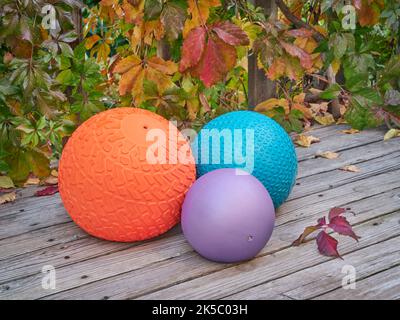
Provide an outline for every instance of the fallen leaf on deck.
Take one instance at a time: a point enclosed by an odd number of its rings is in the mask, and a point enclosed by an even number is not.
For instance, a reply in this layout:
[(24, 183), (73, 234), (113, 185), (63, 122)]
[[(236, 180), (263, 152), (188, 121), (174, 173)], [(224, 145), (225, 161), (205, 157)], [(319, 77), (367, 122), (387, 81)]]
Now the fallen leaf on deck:
[(314, 116), (314, 118), (319, 124), (324, 125), (331, 125), (335, 123), (335, 121), (334, 117), (330, 114), (326, 114), (322, 116)]
[(58, 177), (58, 171), (56, 169), (52, 169), (51, 174), (51, 176)]
[(332, 160), (333, 159), (337, 159), (339, 156), (339, 154), (334, 152), (328, 151), (324, 152), (318, 152), (316, 155), (316, 157), (321, 157), (323, 158)]
[(52, 195), (58, 192), (58, 185), (52, 185), (54, 186), (50, 186), (36, 192), (35, 195), (36, 196), (47, 196)]
[(351, 129), (342, 130), (341, 132), (345, 134), (355, 134), (360, 133), (360, 130), (354, 129), (353, 128)]
[(400, 137), (400, 129), (391, 129), (385, 134), (384, 139), (384, 141), (386, 141), (396, 137)]
[(16, 198), (16, 193), (14, 192), (9, 192), (11, 193), (7, 193), (0, 195), (0, 204), (2, 204), (10, 202), (14, 202)]
[(336, 122), (336, 124), (340, 125), (341, 124), (347, 124), (347, 121), (343, 118), (339, 118)]
[(323, 255), (325, 256), (332, 257), (338, 257), (342, 259), (343, 259), (340, 255), (337, 249), (338, 241), (324, 231), (322, 231), (317, 235), (316, 240), (319, 252)]
[(327, 230), (331, 230), (341, 235), (348, 236), (354, 239), (358, 242), (360, 237), (355, 234), (350, 224), (345, 217), (341, 216), (347, 211), (345, 208), (341, 208), (335, 207), (330, 210), (328, 216), (329, 223), (328, 224), (325, 217), (319, 218), (316, 225), (312, 226), (306, 227), (300, 237), (293, 242), (291, 246), (298, 246), (306, 240), (306, 237), (310, 235), (317, 230), (321, 230), (315, 239), (317, 244), (318, 249), (321, 254), (325, 256), (342, 258), (339, 253), (337, 248), (338, 244), (338, 241), (330, 235), (328, 234)]
[(8, 189), (13, 188), (15, 187), (13, 182), (10, 177), (6, 176), (0, 176), (0, 188), (4, 189)]
[(36, 177), (29, 177), (25, 183), (24, 182), (24, 187), (28, 186), (29, 185), (38, 185), (40, 183), (40, 179)]
[(311, 109), (312, 112), (316, 114), (325, 113), (327, 112), (329, 107), (329, 103), (327, 102), (322, 102), (320, 103), (309, 103), (309, 105)]
[(52, 175), (48, 177), (43, 180), (42, 180), (41, 184), (48, 185), (54, 185), (58, 184), (58, 177), (54, 176), (52, 176)]
[(358, 242), (360, 237), (357, 236), (352, 229), (351, 225), (350, 224), (345, 217), (341, 216), (337, 216), (331, 219), (330, 218), (329, 228), (330, 228), (337, 233), (341, 235), (349, 236), (354, 239)]
[(302, 135), (298, 135), (294, 142), (298, 145), (302, 147), (306, 147), (307, 148), (311, 146), (311, 144), (320, 142), (320, 139), (310, 135), (311, 136)]
[(347, 165), (347, 166), (340, 168), (340, 170), (350, 172), (354, 172), (356, 173), (361, 171), (357, 166), (353, 165)]

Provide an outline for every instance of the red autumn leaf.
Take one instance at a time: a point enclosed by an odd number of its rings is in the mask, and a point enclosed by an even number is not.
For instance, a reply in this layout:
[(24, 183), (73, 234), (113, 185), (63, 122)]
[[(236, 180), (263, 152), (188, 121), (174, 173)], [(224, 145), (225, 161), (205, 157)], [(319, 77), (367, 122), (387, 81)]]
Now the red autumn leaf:
[(346, 209), (344, 208), (340, 208), (334, 207), (336, 208), (332, 208), (329, 213), (329, 215), (328, 216), (330, 223), (332, 219), (336, 217), (341, 215), (346, 212)]
[(282, 41), (280, 41), (280, 43), (287, 53), (289, 53), (291, 56), (299, 58), (301, 66), (306, 69), (310, 69), (313, 65), (313, 61), (311, 55), (307, 53), (307, 52), (300, 48), (295, 45)]
[(35, 195), (36, 196), (47, 196), (52, 195), (58, 192), (59, 192), (58, 187), (58, 185), (52, 185), (36, 192)]
[(342, 235), (349, 236), (356, 240), (358, 242), (359, 238), (354, 232), (351, 225), (350, 224), (345, 217), (339, 216), (337, 216), (330, 220), (330, 222), (328, 226), (337, 233)]
[(207, 43), (204, 54), (200, 62), (196, 67), (192, 69), (192, 73), (200, 78), (208, 88), (209, 87), (222, 80), (228, 72), (229, 70), (233, 68), (236, 62), (237, 57), (235, 48), (227, 44), (218, 38), (216, 37), (209, 37)]
[(199, 63), (201, 58), (204, 51), (205, 45), (206, 31), (204, 27), (197, 27), (190, 32), (184, 42), (182, 48), (182, 58), (180, 62), (179, 71), (182, 72), (186, 71), (189, 68), (193, 67)]
[(219, 22), (214, 24), (212, 28), (212, 29), (218, 36), (218, 37), (226, 43), (235, 46), (247, 45), (249, 44), (249, 40), (246, 34), (241, 28), (234, 24), (227, 21), (223, 21), (225, 22)]
[(317, 235), (316, 240), (319, 252), (323, 255), (333, 257), (338, 257), (342, 259), (343, 259), (340, 255), (337, 249), (338, 241), (334, 238), (329, 235), (324, 231), (322, 231)]
[(318, 226), (319, 226), (321, 227), (326, 225), (326, 219), (327, 218), (323, 217), (319, 219), (318, 220)]
[(314, 32), (315, 31), (303, 28), (299, 28), (301, 29), (297, 29), (289, 30), (286, 32), (289, 36), (303, 38), (309, 38), (313, 36)]
[(235, 65), (237, 59), (237, 55), (235, 46), (248, 44), (249, 40), (246, 34), (237, 26), (228, 22), (219, 22), (209, 27), (207, 32), (206, 27), (199, 27), (190, 31), (183, 44), (182, 49), (182, 58), (180, 62), (180, 72), (189, 71), (192, 75), (200, 78), (204, 83), (208, 87), (224, 79), (226, 75)]
[(305, 241), (306, 237), (311, 234), (315, 231), (322, 229), (322, 231), (317, 235), (316, 240), (318, 247), (319, 252), (324, 255), (328, 256), (341, 257), (337, 250), (338, 241), (334, 238), (327, 234), (326, 230), (329, 228), (337, 233), (345, 236), (349, 236), (358, 241), (360, 237), (355, 234), (350, 224), (345, 217), (341, 216), (347, 210), (343, 208), (334, 208), (330, 210), (328, 218), (329, 218), (329, 224), (327, 224), (326, 217), (319, 218), (317, 221), (317, 225), (313, 226), (306, 227), (300, 237), (293, 242), (291, 246), (298, 246)]

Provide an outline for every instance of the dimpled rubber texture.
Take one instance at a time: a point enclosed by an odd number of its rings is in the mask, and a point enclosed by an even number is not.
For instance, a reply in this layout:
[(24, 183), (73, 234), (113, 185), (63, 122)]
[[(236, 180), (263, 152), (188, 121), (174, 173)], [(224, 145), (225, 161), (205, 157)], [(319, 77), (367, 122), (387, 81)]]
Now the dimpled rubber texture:
[(145, 240), (164, 233), (180, 221), (181, 209), (185, 194), (195, 179), (195, 165), (189, 146), (185, 140), (178, 143), (177, 153), (182, 152), (181, 144), (187, 144), (185, 155), (192, 161), (188, 165), (176, 160), (174, 164), (152, 164), (147, 161), (146, 152), (148, 148), (155, 141), (146, 141), (147, 130), (160, 129), (169, 134), (165, 144), (167, 161), (169, 157), (169, 142), (174, 135), (182, 137), (178, 130), (165, 119), (147, 110), (132, 108), (116, 108), (97, 114), (79, 126), (67, 143), (63, 151), (59, 166), (59, 188), (61, 197), (68, 213), (78, 225), (91, 235), (108, 240), (126, 242)]
[(275, 208), (277, 208), (287, 199), (294, 185), (297, 173), (297, 159), (294, 146), (289, 136), (279, 124), (266, 116), (256, 112), (250, 111), (236, 111), (225, 114), (214, 119), (205, 125), (193, 143), (192, 148), (196, 159), (198, 176), (201, 176), (213, 170), (224, 168), (240, 168), (245, 169), (243, 164), (239, 164), (236, 162), (232, 151), (225, 151), (232, 153), (232, 160), (231, 164), (224, 163), (224, 139), (220, 138), (220, 164), (216, 164), (212, 163), (212, 152), (218, 152), (218, 146), (209, 140), (208, 153), (209, 151), (209, 164), (205, 163), (199, 163), (202, 161), (201, 156), (208, 146), (203, 144), (207, 136), (204, 132), (204, 128), (209, 130), (216, 129), (220, 131), (224, 129), (232, 130), (232, 137), (234, 134), (234, 129), (239, 129), (242, 133), (242, 154), (246, 156), (246, 129), (254, 129), (254, 169), (251, 173), (262, 182), (268, 191), (273, 201)]

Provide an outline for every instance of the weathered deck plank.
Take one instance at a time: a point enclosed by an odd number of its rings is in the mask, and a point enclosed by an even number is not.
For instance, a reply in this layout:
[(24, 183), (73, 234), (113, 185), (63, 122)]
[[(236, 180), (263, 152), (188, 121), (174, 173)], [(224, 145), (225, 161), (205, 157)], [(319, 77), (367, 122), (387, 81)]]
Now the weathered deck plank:
[[(400, 139), (382, 142), (384, 131), (377, 129), (351, 135), (341, 133), (347, 126), (320, 127), (308, 133), (321, 138), (321, 142), (308, 149), (297, 149), (299, 161), (299, 176), (293, 192), (288, 201), (278, 210), (276, 227), (272, 239), (256, 259), (239, 265), (215, 264), (200, 257), (187, 245), (178, 226), (162, 237), (153, 241), (130, 244), (120, 244), (103, 241), (89, 236), (72, 223), (65, 211), (58, 195), (40, 199), (30, 197), (33, 189), (23, 191), (19, 199), (13, 204), (8, 204), (0, 208), (0, 226), (7, 224), (8, 228), (0, 228), (0, 298), (54, 299), (63, 298), (71, 299), (132, 298), (218, 298), (251, 296), (261, 298), (266, 296), (257, 292), (271, 283), (285, 283), (286, 287), (278, 285), (279, 290), (269, 291), (268, 297), (276, 299), (313, 298), (309, 293), (313, 283), (318, 286), (318, 279), (309, 278), (308, 286), (304, 292), (294, 284), (308, 269), (321, 268), (327, 272), (339, 265), (338, 260), (331, 260), (317, 254), (314, 244), (310, 242), (299, 248), (290, 247), (291, 243), (305, 227), (333, 206), (349, 206), (356, 214), (348, 218), (359, 233), (364, 236), (359, 245), (347, 240), (339, 247), (343, 254), (359, 264), (364, 279), (387, 268), (397, 267), (391, 263), (399, 257), (388, 247), (386, 256), (380, 256), (378, 265), (367, 268), (368, 259), (375, 255), (374, 247), (384, 241), (391, 244), (397, 242), (400, 204)], [(47, 264), (53, 265), (57, 271), (57, 290), (47, 291), (41, 288), (41, 267)], [(340, 158), (333, 161), (314, 157), (317, 151), (335, 151), (340, 153)], [(321, 282), (321, 296), (329, 295), (328, 291), (336, 292), (337, 278), (330, 282)], [(358, 173), (348, 173), (337, 169), (349, 164), (355, 164), (362, 170)]]
[(386, 300), (400, 300), (400, 266), (395, 267), (378, 273), (358, 282), (355, 290), (345, 290), (341, 288), (317, 297), (316, 299), (335, 300), (359, 300), (363, 299)]
[[(334, 291), (342, 287), (343, 278), (351, 267), (354, 267), (356, 281), (356, 288), (359, 283), (359, 281), (381, 271), (394, 267), (400, 263), (400, 237), (396, 237), (385, 241), (380, 242), (375, 245), (353, 252), (344, 256), (344, 260), (332, 260), (278, 279), (251, 288), (233, 295), (225, 297), (225, 299), (281, 299), (283, 296), (294, 300), (305, 299), (311, 299), (319, 296), (323, 293)], [(350, 293), (355, 291), (349, 289)], [(376, 295), (371, 298), (378, 298)]]

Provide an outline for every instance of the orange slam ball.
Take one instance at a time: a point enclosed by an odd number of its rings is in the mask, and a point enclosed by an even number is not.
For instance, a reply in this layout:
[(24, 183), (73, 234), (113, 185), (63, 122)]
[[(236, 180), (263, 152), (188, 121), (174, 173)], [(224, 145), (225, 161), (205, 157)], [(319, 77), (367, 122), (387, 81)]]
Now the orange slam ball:
[[(180, 221), (181, 207), (186, 193), (195, 179), (195, 165), (189, 144), (176, 127), (167, 120), (156, 114), (146, 110), (134, 108), (115, 108), (95, 115), (78, 127), (65, 146), (59, 163), (59, 186), (60, 194), (66, 209), (73, 220), (88, 233), (97, 237), (109, 240), (127, 242), (149, 239), (164, 233)], [(154, 148), (156, 139), (149, 139), (150, 133), (165, 133), (165, 140), (159, 139), (160, 148)], [(148, 154), (163, 158), (167, 161), (149, 161)]]

